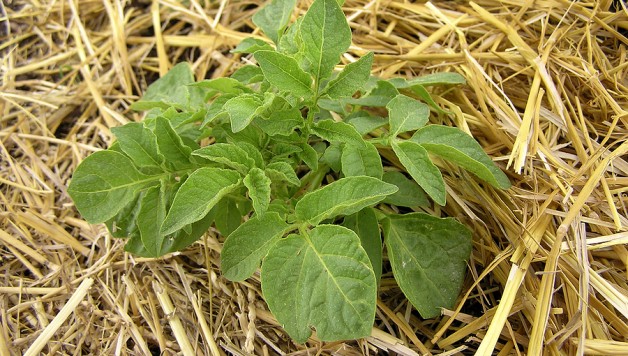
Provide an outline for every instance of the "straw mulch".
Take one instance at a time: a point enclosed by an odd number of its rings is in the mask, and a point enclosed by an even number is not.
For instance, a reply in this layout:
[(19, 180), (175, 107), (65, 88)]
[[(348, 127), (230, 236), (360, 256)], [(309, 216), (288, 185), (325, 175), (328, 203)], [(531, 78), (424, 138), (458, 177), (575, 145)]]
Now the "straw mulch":
[(244, 283), (232, 283), (221, 277), (218, 265), (222, 237), (209, 230), (203, 240), (184, 251), (158, 259), (138, 259), (123, 252), (123, 241), (111, 239), (103, 226), (91, 226), (80, 219), (65, 189), (77, 164), (90, 153), (108, 146), (112, 142), (111, 128), (142, 117), (128, 108), (151, 82), (177, 62), (190, 61), (199, 79), (227, 75), (248, 59), (228, 52), (255, 28), (250, 19), (260, 1), (140, 0), (3, 0), (0, 9), (0, 312), (0, 355), (119, 354), (123, 355), (324, 354), (353, 355), (383, 354), (504, 355), (628, 355), (628, 249), (628, 111), (628, 10), (619, 1), (567, 0), (510, 1), (481, 0), (414, 3), (400, 0), (346, 1), (344, 8), (354, 31), (353, 47), (343, 60), (348, 63), (369, 51), (376, 52), (374, 75), (410, 77), (440, 71), (456, 71), (467, 77), (468, 85), (449, 89), (436, 101), (456, 114), (442, 120), (472, 133), (513, 182), (513, 188), (504, 192), (491, 189), (457, 167), (443, 165), (450, 195), (446, 207), (436, 209), (433, 214), (456, 217), (474, 230), (474, 249), (465, 286), (455, 310), (444, 310), (442, 317), (423, 321), (403, 298), (390, 273), (384, 275), (372, 337), (357, 341), (322, 343), (314, 339), (304, 345), (292, 343), (265, 307), (257, 276)]

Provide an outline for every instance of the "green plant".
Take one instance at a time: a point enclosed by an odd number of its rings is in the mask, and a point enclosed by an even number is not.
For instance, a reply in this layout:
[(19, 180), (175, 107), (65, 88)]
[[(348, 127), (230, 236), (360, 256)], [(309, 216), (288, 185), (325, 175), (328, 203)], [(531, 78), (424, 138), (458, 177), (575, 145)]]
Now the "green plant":
[[(125, 249), (135, 255), (156, 257), (182, 249), (197, 240), (213, 224), (226, 238), (221, 255), (221, 267), (225, 277), (238, 282), (250, 277), (261, 266), (262, 291), (271, 311), (294, 340), (304, 343), (314, 327), (320, 340), (354, 339), (370, 335), (375, 315), (377, 289), (382, 270), (381, 224), (388, 256), (398, 285), (425, 319), (439, 315), (441, 307), (452, 307), (461, 287), (471, 249), (471, 232), (455, 220), (416, 212), (400, 214), (390, 206), (415, 208), (429, 204), (426, 194), (438, 205), (446, 204), (445, 182), (429, 155), (456, 163), (497, 188), (509, 188), (509, 182), (472, 137), (455, 128), (428, 124), (431, 108), (413, 97), (418, 97), (431, 104), (434, 111), (440, 111), (429, 96), (426, 86), (465, 83), (458, 74), (442, 73), (409, 80), (398, 78), (383, 81), (371, 76), (372, 52), (334, 73), (334, 68), (351, 43), (351, 31), (337, 0), (316, 0), (303, 17), (288, 25), (296, 0), (275, 0), (254, 16), (254, 21), (273, 40), (274, 45), (252, 38), (243, 41), (233, 52), (252, 53), (258, 65), (244, 65), (230, 77), (195, 82), (188, 64), (179, 64), (152, 85), (132, 109), (147, 111), (144, 121), (111, 129), (117, 140), (110, 148), (90, 155), (77, 167), (68, 190), (82, 216), (91, 223), (105, 223), (113, 236), (128, 239)], [(374, 112), (388, 112), (388, 117), (377, 116)]]

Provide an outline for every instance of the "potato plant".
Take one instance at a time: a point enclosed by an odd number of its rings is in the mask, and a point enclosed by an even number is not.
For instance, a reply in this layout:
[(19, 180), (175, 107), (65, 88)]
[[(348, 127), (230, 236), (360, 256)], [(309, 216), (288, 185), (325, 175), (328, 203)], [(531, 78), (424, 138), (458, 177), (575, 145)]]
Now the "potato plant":
[(441, 218), (418, 212), (400, 214), (391, 205), (415, 212), (422, 206), (446, 203), (445, 184), (439, 169), (432, 162), (433, 155), (459, 165), (493, 186), (505, 189), (510, 185), (506, 176), (497, 168), (473, 138), (457, 128), (428, 124), (431, 111), (440, 110), (430, 98), (426, 86), (464, 84), (463, 78), (453, 73), (443, 73), (407, 80), (400, 78), (384, 80), (371, 76), (372, 52), (336, 71), (341, 56), (351, 45), (351, 30), (337, 0), (315, 0), (304, 16), (289, 24), (296, 0), (275, 0), (256, 14), (253, 20), (273, 43), (251, 38), (244, 40), (233, 52), (251, 54), (257, 65), (245, 65), (228, 77), (196, 81), (188, 64), (181, 63), (152, 85), (132, 108), (146, 112), (144, 120), (111, 129), (117, 140), (108, 149), (91, 154), (77, 167), (68, 190), (79, 212), (90, 223), (105, 223), (113, 236), (128, 239), (124, 249), (138, 256), (158, 257), (184, 248), (199, 239), (212, 226), (226, 237), (220, 258), (223, 275), (233, 281), (244, 281), (260, 269), (262, 290), (269, 308), (295, 342), (305, 342), (315, 329), (320, 340), (356, 339), (370, 335), (375, 316), (378, 283), (381, 275), (384, 245), (398, 285), (424, 319), (438, 316), (442, 307), (452, 307), (460, 291), (471, 250), (471, 232), (453, 218)]

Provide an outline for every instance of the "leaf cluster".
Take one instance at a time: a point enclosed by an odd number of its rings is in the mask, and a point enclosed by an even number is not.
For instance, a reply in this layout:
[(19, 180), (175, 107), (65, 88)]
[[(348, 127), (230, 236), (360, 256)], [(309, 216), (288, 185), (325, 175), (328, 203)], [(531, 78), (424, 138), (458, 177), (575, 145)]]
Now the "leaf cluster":
[(274, 0), (252, 18), (273, 43), (251, 38), (244, 40), (233, 52), (250, 54), (258, 65), (244, 65), (230, 77), (196, 81), (188, 64), (180, 63), (154, 84), (132, 108), (146, 112), (145, 120), (112, 129), (117, 141), (108, 149), (88, 156), (76, 170), (68, 190), (82, 216), (91, 223), (105, 223), (113, 236), (128, 239), (124, 249), (139, 256), (156, 257), (186, 248), (213, 225), (226, 238), (221, 255), (221, 268), (226, 278), (239, 282), (250, 277), (261, 267), (262, 291), (270, 309), (295, 341), (304, 342), (315, 328), (320, 340), (350, 339), (369, 336), (375, 315), (377, 290), (382, 271), (384, 245), (398, 285), (424, 318), (435, 317), (443, 307), (452, 307), (461, 287), (471, 248), (471, 232), (457, 221), (418, 213), (398, 214), (392, 206), (416, 209), (432, 202), (443, 206), (446, 202), (445, 181), (432, 159), (435, 155), (460, 166), (497, 188), (509, 188), (509, 182), (472, 137), (455, 128), (428, 124), (431, 112), (440, 110), (426, 91), (428, 86), (461, 84), (465, 81), (455, 73), (441, 73), (409, 80), (398, 78), (383, 80), (371, 76), (372, 52), (336, 71), (340, 58), (351, 45), (351, 31), (337, 0), (315, 0), (304, 16), (290, 24), (295, 0)]

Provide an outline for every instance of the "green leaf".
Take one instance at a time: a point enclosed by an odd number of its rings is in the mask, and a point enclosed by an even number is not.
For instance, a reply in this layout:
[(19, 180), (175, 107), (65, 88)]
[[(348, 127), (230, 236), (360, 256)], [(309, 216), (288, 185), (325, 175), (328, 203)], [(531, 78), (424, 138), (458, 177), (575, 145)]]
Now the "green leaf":
[(332, 99), (328, 97), (320, 97), (316, 103), (318, 108), (322, 109), (321, 113), (324, 113), (326, 111), (338, 113), (342, 117), (346, 117), (347, 113), (346, 99), (340, 98), (342, 99)]
[(127, 156), (131, 158), (137, 167), (160, 167), (164, 160), (164, 156), (158, 152), (157, 139), (153, 132), (147, 128), (141, 123), (136, 123), (132, 122), (120, 127), (115, 127), (110, 130), (116, 137), (121, 149)]
[(442, 109), (434, 100), (428, 91), (423, 86), (419, 85), (411, 86), (411, 90), (422, 100), (438, 112), (447, 114), (448, 112)]
[(258, 109), (257, 114), (260, 118), (268, 119), (275, 113), (282, 110), (291, 109), (292, 105), (283, 97), (272, 92), (264, 92), (263, 96), (264, 98), (263, 105)]
[(341, 158), (342, 166), (342, 172), (347, 176), (369, 176), (381, 179), (383, 172), (383, 167), (379, 153), (376, 147), (370, 143), (366, 142), (362, 145), (344, 145)]
[(282, 181), (286, 182), (291, 185), (300, 186), (301, 183), (299, 179), (291, 165), (285, 162), (280, 161), (271, 163), (266, 167), (265, 171), (266, 175), (274, 181)]
[(414, 213), (403, 215), (394, 215), (384, 220), (384, 228), (385, 242), (395, 278), (401, 289), (412, 304), (419, 312), (423, 318), (432, 318), (440, 315), (441, 308), (452, 308), (460, 292), (464, 278), (468, 260), (470, 256), (472, 244), (470, 231), (464, 226), (451, 218), (443, 219), (420, 213)]
[(212, 210), (215, 214), (215, 225), (221, 235), (228, 236), (240, 226), (242, 222), (242, 215), (236, 203), (235, 199), (229, 197), (225, 197), (216, 204)]
[(428, 106), (414, 99), (401, 94), (399, 94), (386, 105), (389, 112), (390, 127), (391, 135), (393, 137), (403, 132), (416, 130), (424, 126), (428, 122), (430, 113)]
[(281, 135), (287, 136), (291, 134), (295, 129), (303, 126), (303, 118), (299, 109), (297, 108), (292, 108), (288, 109), (273, 112), (268, 119), (258, 118), (254, 123), (263, 131), (270, 136)]
[(312, 78), (305, 72), (301, 69), (295, 59), (286, 55), (273, 51), (258, 51), (253, 55), (259, 64), (266, 79), (274, 86), (281, 90), (287, 91), (297, 96), (305, 97), (309, 97), (313, 94), (311, 86), (312, 82)]
[(133, 163), (127, 156), (114, 151), (104, 150), (92, 154), (82, 161), (74, 173), (68, 189), (69, 194), (73, 200), (76, 207), (85, 220), (93, 224), (104, 222), (112, 218), (129, 203), (134, 200), (138, 191), (156, 182), (159, 178), (154, 176), (148, 176), (141, 173), (136, 169)]
[(315, 0), (312, 4), (303, 18), (300, 28), (302, 51), (310, 66), (309, 72), (313, 74), (316, 83), (321, 83), (322, 80), (330, 76), (335, 66), (339, 61), (340, 57), (349, 47), (351, 43), (351, 31), (344, 14), (336, 0)]
[(356, 145), (364, 145), (365, 141), (363, 139), (361, 134), (352, 126), (343, 122), (338, 122), (331, 120), (323, 120), (318, 122), (311, 128), (311, 132), (317, 136), (322, 138), (330, 142), (338, 142)]
[(249, 84), (262, 82), (264, 78), (263, 74), (261, 70), (258, 66), (252, 65), (244, 65), (236, 70), (231, 76), (231, 78), (236, 80), (243, 84)]
[(274, 50), (272, 46), (271, 46), (266, 42), (260, 39), (249, 37), (241, 41), (234, 49), (229, 52), (234, 53), (254, 53), (260, 50)]
[(256, 116), (258, 108), (262, 105), (262, 102), (258, 96), (254, 94), (242, 94), (227, 101), (224, 105), (224, 109), (229, 115), (231, 123), (231, 128), (234, 133), (236, 133), (245, 129), (253, 119)]
[(298, 33), (302, 19), (302, 17), (298, 17), (296, 21), (289, 25), (287, 29), (280, 39), (277, 48), (278, 52), (294, 57), (298, 62), (302, 58), (302, 54), (299, 54), (299, 51), (301, 40)]
[(417, 184), (416, 182), (407, 178), (403, 173), (396, 171), (387, 171), (389, 172), (384, 172), (382, 180), (388, 183), (396, 185), (399, 189), (397, 192), (386, 197), (383, 201), (385, 203), (397, 206), (407, 207), (428, 206), (429, 204), (424, 192)]
[(234, 198), (224, 197), (214, 207), (211, 211), (215, 213), (215, 226), (222, 236), (227, 236), (237, 229), (242, 223), (242, 219), (243, 217)]
[(139, 201), (140, 193), (133, 200), (122, 209), (112, 218), (105, 222), (106, 225), (111, 235), (116, 238), (128, 238), (139, 232), (136, 223), (136, 219), (140, 206)]
[(240, 176), (236, 171), (224, 169), (203, 167), (193, 172), (181, 186), (175, 196), (169, 211), (161, 227), (161, 231), (165, 236), (182, 228), (203, 218), (222, 197), (237, 188), (241, 184)]
[(296, 5), (296, 0), (273, 0), (253, 15), (252, 19), (254, 24), (262, 30), (274, 43), (278, 43)]
[(229, 94), (234, 94), (236, 95), (245, 92), (250, 92), (251, 90), (245, 86), (239, 81), (235, 79), (231, 78), (223, 77), (216, 78), (207, 80), (203, 80), (190, 85), (191, 86), (197, 87), (222, 93)]
[(213, 215), (211, 212), (202, 219), (194, 223), (187, 229), (189, 231), (179, 230), (177, 233), (166, 236), (162, 238), (161, 249), (156, 256), (148, 250), (142, 241), (139, 233), (132, 236), (128, 241), (124, 247), (124, 250), (137, 256), (146, 257), (153, 257), (162, 256), (169, 253), (182, 250), (196, 241), (209, 229), (213, 221)]
[(156, 186), (147, 190), (143, 196), (140, 203), (141, 205), (139, 213), (137, 217), (137, 223), (142, 243), (147, 251), (150, 257), (157, 257), (161, 256), (161, 249), (165, 236), (160, 233), (160, 223), (164, 220), (166, 213), (166, 197), (162, 187)]
[(411, 140), (424, 147), (427, 151), (459, 165), (495, 187), (503, 189), (508, 189), (511, 185), (507, 176), (497, 167), (475, 139), (459, 129), (451, 127), (436, 125), (430, 125), (416, 132)]
[(254, 145), (250, 143), (243, 141), (237, 141), (233, 142), (241, 149), (255, 162), (255, 166), (259, 168), (264, 168), (265, 164), (264, 158), (258, 148)]
[(389, 123), (388, 118), (384, 118), (379, 116), (375, 116), (365, 111), (356, 111), (344, 118), (344, 122), (348, 123), (355, 127), (358, 132), (362, 135), (365, 135)]
[(289, 228), (288, 224), (282, 219), (278, 213), (273, 212), (269, 212), (262, 216), (256, 216), (246, 221), (227, 237), (220, 255), (221, 263), (221, 271), (226, 278), (232, 281), (242, 281), (250, 277), (260, 265), (261, 261), (267, 254), (270, 249), (281, 237)]
[(350, 98), (346, 99), (347, 103), (355, 105), (378, 107), (384, 107), (394, 98), (399, 94), (398, 90), (391, 84), (383, 80), (378, 80), (376, 87), (371, 90), (368, 94), (356, 99), (357, 98)]
[(192, 151), (192, 149), (183, 143), (182, 139), (172, 127), (169, 121), (162, 117), (157, 117), (155, 121), (155, 130), (154, 130), (157, 140), (159, 151), (165, 158), (165, 162), (176, 170), (189, 168), (191, 165), (190, 158)]
[(176, 65), (161, 78), (150, 85), (147, 89), (142, 99), (132, 104), (131, 109), (140, 111), (149, 110), (156, 107), (160, 107), (165, 109), (171, 106), (175, 106), (181, 109), (188, 107), (190, 103), (190, 93), (186, 85), (194, 82), (194, 76), (188, 63), (183, 62)]
[(373, 59), (373, 53), (371, 51), (354, 63), (349, 64), (339, 73), (337, 77), (329, 82), (326, 86), (321, 95), (328, 95), (331, 99), (351, 96), (358, 90), (362, 88), (369, 78)]
[(248, 156), (247, 152), (235, 144), (229, 143), (216, 143), (199, 149), (191, 153), (195, 156), (199, 156), (214, 162), (220, 163), (245, 175), (249, 170), (255, 166), (255, 161)]
[(446, 193), (445, 184), (439, 169), (433, 164), (429, 158), (427, 150), (415, 142), (409, 141), (393, 141), (392, 148), (402, 164), (412, 177), (437, 204), (444, 206), (446, 202)]
[(141, 241), (141, 237), (139, 233), (138, 233), (131, 236), (125, 245), (124, 248), (125, 251), (131, 253), (136, 256), (145, 257), (151, 257), (150, 254)]
[(253, 207), (257, 215), (262, 216), (267, 210), (270, 203), (271, 187), (270, 189), (271, 179), (266, 176), (263, 170), (256, 167), (251, 169), (243, 181), (248, 190), (249, 196), (253, 203)]
[(440, 73), (435, 73), (426, 75), (408, 80), (401, 78), (395, 78), (389, 79), (389, 82), (398, 88), (406, 88), (411, 87), (416, 85), (425, 86), (437, 85), (456, 84), (465, 84), (466, 82), (465, 78), (461, 75), (457, 73), (449, 72), (442, 72)]
[(370, 335), (375, 317), (377, 283), (367, 255), (354, 232), (344, 227), (331, 225), (320, 225), (305, 235), (292, 235), (275, 243), (262, 263), (261, 277), (263, 294), (271, 311), (293, 339), (300, 343), (305, 342), (311, 334), (311, 327), (316, 328), (318, 340), (327, 341), (362, 338)]
[[(266, 140), (265, 134), (258, 128), (253, 125), (249, 125), (241, 131), (235, 133), (232, 132), (230, 124), (220, 124), (212, 127), (212, 133), (217, 142), (229, 142), (237, 144), (246, 143), (254, 146), (255, 147), (261, 147)], [(248, 154), (251, 158), (255, 159), (256, 158)]]
[(318, 168), (318, 163), (319, 157), (317, 151), (308, 144), (306, 143), (301, 146), (302, 151), (297, 153), (298, 157), (305, 162), (308, 167), (313, 171), (316, 171)]
[(333, 141), (326, 149), (321, 158), (320, 161), (328, 166), (335, 172), (340, 172), (342, 168), (341, 162), (342, 150), (343, 145), (337, 142), (333, 143)]
[(328, 218), (332, 218), (341, 215), (350, 215), (366, 207), (371, 206), (381, 201), (388, 195), (392, 194), (398, 190), (396, 186), (383, 182), (377, 178), (362, 176), (343, 178), (307, 194), (297, 203), (295, 209), (296, 217), (300, 220), (315, 225)]
[(381, 236), (378, 221), (375, 213), (372, 208), (366, 208), (344, 218), (343, 225), (356, 233), (360, 239), (362, 247), (363, 247), (369, 257), (378, 285), (381, 278), (382, 270), (383, 253)]
[(226, 102), (237, 96), (234, 94), (223, 94), (214, 99), (206, 108), (205, 116), (203, 122), (201, 123), (201, 127), (204, 127), (218, 119), (222, 117), (228, 117), (228, 113), (225, 112), (224, 107)]

